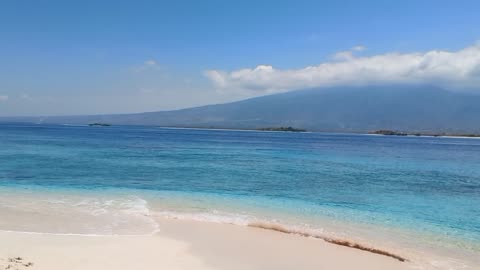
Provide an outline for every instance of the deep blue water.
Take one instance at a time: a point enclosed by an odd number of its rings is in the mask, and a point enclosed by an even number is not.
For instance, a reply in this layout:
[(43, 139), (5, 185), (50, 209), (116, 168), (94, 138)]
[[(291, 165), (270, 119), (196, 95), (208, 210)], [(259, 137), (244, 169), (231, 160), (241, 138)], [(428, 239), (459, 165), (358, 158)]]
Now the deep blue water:
[(163, 195), (201, 197), (198, 208), (209, 209), (208, 198), (220, 204), (235, 201), (228, 211), (244, 211), (242, 204), (296, 214), (300, 216), (351, 220), (361, 223), (374, 223), (436, 233), (449, 237), (480, 241), (480, 139), (453, 138), (404, 137), (311, 133), (257, 132), (158, 128), (154, 127), (100, 127), (14, 124), (0, 124), (0, 186), (12, 188), (41, 188), (45, 190), (70, 189), (79, 191), (126, 190)]

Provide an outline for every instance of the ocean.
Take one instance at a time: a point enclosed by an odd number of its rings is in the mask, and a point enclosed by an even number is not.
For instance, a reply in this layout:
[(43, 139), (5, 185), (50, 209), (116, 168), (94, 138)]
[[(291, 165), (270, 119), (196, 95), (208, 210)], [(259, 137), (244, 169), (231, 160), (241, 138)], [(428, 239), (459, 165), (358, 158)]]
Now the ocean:
[(466, 138), (381, 136), (377, 135), (186, 129), (125, 126), (98, 127), (36, 124), (0, 124), (0, 230), (45, 233), (99, 235), (124, 234), (150, 234), (162, 229), (155, 221), (155, 217), (197, 220), (247, 226), (253, 223), (277, 224), (293, 230), (385, 247), (419, 258), (431, 253), (429, 264), (447, 269), (478, 269), (480, 254), (480, 139)]

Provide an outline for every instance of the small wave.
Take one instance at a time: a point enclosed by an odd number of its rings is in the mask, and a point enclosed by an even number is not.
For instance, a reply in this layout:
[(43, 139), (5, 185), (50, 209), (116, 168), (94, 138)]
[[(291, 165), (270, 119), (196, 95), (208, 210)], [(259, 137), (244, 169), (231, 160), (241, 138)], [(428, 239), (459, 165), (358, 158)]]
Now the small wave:
[[(0, 221), (0, 228), (4, 231), (13, 231), (12, 228), (18, 228), (17, 232), (34, 233), (47, 233), (65, 235), (145, 235), (158, 233), (160, 229), (158, 224), (151, 216), (148, 201), (136, 196), (112, 197), (104, 198), (93, 196), (76, 195), (47, 198), (42, 195), (33, 200), (18, 196), (12, 196), (4, 199), (8, 204), (0, 202), (0, 216), (10, 217)], [(13, 207), (8, 206), (13, 203)]]
[(251, 221), (255, 219), (254, 217), (247, 215), (222, 213), (217, 211), (213, 211), (210, 213), (205, 212), (197, 213), (185, 213), (170, 211), (163, 211), (155, 213), (159, 216), (165, 218), (183, 220), (189, 220), (194, 221), (227, 224), (244, 226), (248, 226)]

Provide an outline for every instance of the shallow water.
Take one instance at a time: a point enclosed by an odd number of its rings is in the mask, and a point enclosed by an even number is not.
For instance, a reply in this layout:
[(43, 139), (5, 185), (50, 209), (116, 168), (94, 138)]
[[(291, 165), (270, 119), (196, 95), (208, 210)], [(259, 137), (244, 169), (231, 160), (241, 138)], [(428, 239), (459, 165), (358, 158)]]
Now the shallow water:
[(152, 233), (159, 229), (155, 222), (155, 216), (191, 219), (247, 225), (252, 222), (265, 221), (328, 235), (396, 247), (402, 252), (419, 247), (424, 250), (434, 249), (449, 255), (457, 264), (445, 268), (462, 269), (463, 260), (471, 267), (475, 267), (468, 260), (480, 254), (480, 140), (467, 138), (398, 137), (361, 135), (176, 129), (148, 127), (94, 127), (47, 125), (0, 124), (0, 229), (60, 233), (101, 234), (139, 234)]

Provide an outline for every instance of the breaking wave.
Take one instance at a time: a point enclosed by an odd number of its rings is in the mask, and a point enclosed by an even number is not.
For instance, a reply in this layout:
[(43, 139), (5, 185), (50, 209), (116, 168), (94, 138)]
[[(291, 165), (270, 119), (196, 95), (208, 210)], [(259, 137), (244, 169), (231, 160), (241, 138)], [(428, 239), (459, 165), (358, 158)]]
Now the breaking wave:
[(159, 231), (159, 225), (151, 216), (148, 202), (140, 197), (132, 196), (109, 198), (78, 196), (55, 196), (51, 198), (42, 197), (33, 198), (25, 196), (1, 196), (0, 201), (0, 230), (7, 231), (15, 231), (37, 233), (88, 235), (139, 235), (152, 234)]

